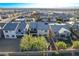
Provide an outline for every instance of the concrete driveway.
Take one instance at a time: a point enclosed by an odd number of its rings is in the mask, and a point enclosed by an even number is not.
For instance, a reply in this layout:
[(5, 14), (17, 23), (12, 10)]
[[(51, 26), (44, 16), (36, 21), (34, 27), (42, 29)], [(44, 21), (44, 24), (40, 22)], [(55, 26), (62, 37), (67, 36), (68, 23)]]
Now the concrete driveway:
[(19, 47), (20, 39), (0, 39), (0, 52), (18, 52), (19, 51)]

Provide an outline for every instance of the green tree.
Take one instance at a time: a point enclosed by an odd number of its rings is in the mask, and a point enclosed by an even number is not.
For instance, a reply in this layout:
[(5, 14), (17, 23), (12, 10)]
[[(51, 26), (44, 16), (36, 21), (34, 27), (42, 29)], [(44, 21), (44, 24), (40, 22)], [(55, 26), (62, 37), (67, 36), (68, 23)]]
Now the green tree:
[(45, 38), (41, 36), (42, 37), (34, 37), (30, 35), (25, 35), (21, 40), (20, 47), (21, 51), (43, 51), (47, 50), (48, 46), (48, 44)]
[(48, 20), (50, 23), (51, 19), (50, 16), (48, 16)]
[(59, 17), (56, 18), (56, 19), (58, 23), (61, 23), (63, 20)]
[(79, 41), (73, 41), (73, 43), (72, 48), (77, 49), (79, 49)]
[(55, 43), (57, 47), (59, 50), (62, 49), (66, 49), (67, 48), (67, 44), (65, 42), (61, 41)]

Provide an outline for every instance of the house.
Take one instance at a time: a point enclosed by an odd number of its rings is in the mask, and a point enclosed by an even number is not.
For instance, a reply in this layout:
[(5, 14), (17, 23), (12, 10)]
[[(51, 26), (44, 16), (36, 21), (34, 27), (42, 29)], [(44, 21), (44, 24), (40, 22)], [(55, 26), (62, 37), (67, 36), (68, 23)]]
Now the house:
[(37, 20), (35, 19), (36, 18), (28, 17), (26, 21), (29, 22), (35, 22)]
[(19, 23), (8, 23), (4, 26), (3, 31), (5, 38), (17, 38), (16, 35), (16, 31), (18, 24)]
[(16, 22), (26, 21), (26, 19), (24, 18), (18, 18), (13, 21)]
[(79, 22), (77, 21), (78, 22), (74, 22), (73, 26), (72, 24), (72, 29), (74, 29), (79, 30)]
[(50, 22), (56, 22), (57, 20), (57, 18), (59, 18), (64, 22), (65, 21), (69, 21), (70, 17), (71, 17), (73, 16), (68, 14), (62, 13), (51, 13), (53, 14), (45, 13), (41, 13), (39, 14), (41, 19), (43, 20), (41, 21), (48, 22), (48, 20), (49, 22), (48, 17), (50, 17)]
[(43, 13), (38, 14), (40, 15), (40, 20), (41, 18), (43, 22), (48, 22), (49, 21), (48, 18), (50, 15), (50, 20), (53, 19), (52, 16), (54, 14)]
[(71, 28), (73, 26), (75, 22), (73, 21), (69, 21), (65, 23)]
[(63, 23), (65, 21), (69, 21), (69, 18), (72, 17), (71, 15), (63, 13), (53, 13), (52, 17), (53, 16), (55, 18), (60, 17), (60, 19), (62, 19)]
[(71, 32), (69, 30), (69, 26), (66, 26), (68, 25), (64, 23), (58, 24), (60, 23), (51, 23), (48, 25), (52, 27), (51, 28), (55, 35), (55, 38), (58, 39), (62, 38), (63, 39), (67, 37), (67, 35), (70, 36)]
[(37, 36), (42, 35), (47, 35), (48, 33), (48, 23), (44, 22), (31, 22), (30, 25), (30, 33), (32, 34), (39, 35)]
[(26, 28), (26, 22), (24, 21), (20, 21), (22, 22), (10, 22), (5, 25), (3, 29), (3, 31), (5, 38), (18, 38), (19, 36), (23, 36), (25, 34)]
[(25, 21), (21, 21), (18, 26), (16, 31), (16, 35), (17, 37), (22, 36), (26, 33), (27, 29), (26, 27), (27, 25)]
[(69, 17), (69, 20), (74, 22), (79, 20), (75, 17), (71, 17), (70, 19)]
[(40, 36), (38, 35), (43, 35), (47, 36), (48, 32), (48, 23), (46, 22), (38, 22), (37, 25), (37, 35)]
[(61, 21), (69, 21), (69, 15), (65, 14), (66, 13), (62, 13), (60, 15), (59, 13), (59, 17), (63, 20)]
[(71, 28), (72, 33), (77, 37), (75, 38), (79, 38), (79, 21), (78, 21), (74, 23)]
[(36, 35), (37, 33), (37, 22), (30, 22), (29, 28), (31, 28), (29, 30), (31, 34)]

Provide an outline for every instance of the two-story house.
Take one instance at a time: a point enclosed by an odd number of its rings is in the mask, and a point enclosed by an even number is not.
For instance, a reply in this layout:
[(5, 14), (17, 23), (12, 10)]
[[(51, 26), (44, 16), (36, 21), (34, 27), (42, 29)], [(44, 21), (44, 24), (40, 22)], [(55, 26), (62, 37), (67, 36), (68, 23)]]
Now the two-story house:
[(24, 21), (20, 21), (22, 22), (10, 22), (5, 25), (3, 29), (4, 37), (7, 38), (17, 38), (19, 36), (23, 36), (25, 34), (26, 28), (26, 22)]

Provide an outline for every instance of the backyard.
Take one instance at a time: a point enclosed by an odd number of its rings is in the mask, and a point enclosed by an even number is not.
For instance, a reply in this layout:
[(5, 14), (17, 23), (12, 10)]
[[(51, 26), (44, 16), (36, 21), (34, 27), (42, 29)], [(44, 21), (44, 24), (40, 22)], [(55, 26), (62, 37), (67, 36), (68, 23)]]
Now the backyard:
[(19, 50), (19, 45), (20, 39), (0, 39), (0, 52), (18, 52)]

